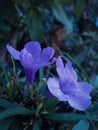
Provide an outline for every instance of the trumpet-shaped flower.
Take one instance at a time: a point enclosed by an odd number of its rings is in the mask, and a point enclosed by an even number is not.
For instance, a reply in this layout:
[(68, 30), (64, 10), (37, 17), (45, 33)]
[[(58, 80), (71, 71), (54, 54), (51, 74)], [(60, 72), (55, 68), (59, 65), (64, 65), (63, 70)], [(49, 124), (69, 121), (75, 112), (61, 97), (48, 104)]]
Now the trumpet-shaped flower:
[(93, 88), (89, 83), (85, 82), (78, 82), (77, 80), (77, 76), (75, 71), (73, 67), (72, 68), (72, 63), (69, 61), (67, 62), (65, 68), (63, 63), (61, 57), (58, 57), (56, 63), (56, 68), (59, 78), (49, 78), (47, 82), (48, 88), (52, 95), (57, 98), (60, 100), (58, 101), (68, 101), (68, 103), (69, 103), (71, 107), (75, 108), (75, 109), (83, 111), (87, 109), (91, 103), (91, 101), (90, 92), (91, 92)]
[[(39, 68), (47, 66), (50, 64), (51, 64), (55, 61), (55, 57), (54, 59), (53, 57), (54, 53), (54, 49), (50, 47), (47, 47), (42, 50), (42, 53), (41, 51), (41, 47), (39, 43), (35, 41), (36, 42), (31, 41), (29, 42), (28, 42), (20, 52), (18, 51), (8, 44), (7, 45), (7, 49), (11, 55), (12, 55), (14, 59), (19, 60), (21, 64), (25, 69), (25, 72), (28, 83), (31, 84), (33, 83), (35, 76), (36, 73)], [(50, 58), (51, 60), (53, 58), (53, 59), (50, 63)]]

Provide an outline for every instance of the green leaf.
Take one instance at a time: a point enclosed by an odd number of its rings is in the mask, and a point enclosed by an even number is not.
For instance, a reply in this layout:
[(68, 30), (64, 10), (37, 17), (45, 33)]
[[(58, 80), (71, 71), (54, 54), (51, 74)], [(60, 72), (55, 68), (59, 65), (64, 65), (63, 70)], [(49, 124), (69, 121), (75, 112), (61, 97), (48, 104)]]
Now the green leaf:
[[(95, 102), (98, 102), (98, 88), (94, 88), (91, 94), (92, 98)], [(96, 104), (98, 103), (94, 104), (92, 108), (94, 108), (94, 106), (98, 105)], [(96, 112), (96, 110), (92, 110), (95, 112)]]
[(44, 70), (45, 69), (41, 68), (39, 70), (39, 80), (41, 80), (44, 76)]
[(39, 15), (39, 14), (36, 13), (37, 12), (31, 11), (35, 13), (30, 13), (31, 14), (27, 16), (27, 21), (28, 31), (31, 39), (36, 41), (36, 40), (41, 42), (45, 39), (43, 39), (44, 35), (44, 31), (41, 19)]
[(76, 11), (76, 17), (78, 21), (83, 11), (85, 3), (85, 0), (77, 0), (76, 5), (76, 9), (75, 13)]
[[(9, 26), (4, 20), (0, 19), (0, 33), (3, 33), (3, 34), (5, 38), (5, 35), (9, 34), (11, 30), (10, 24)], [(1, 35), (2, 34), (0, 34), (0, 35)]]
[(14, 108), (8, 108), (8, 109), (3, 111), (3, 112), (0, 113), (0, 119), (3, 119), (11, 116), (22, 115), (26, 115), (30, 116), (34, 115), (34, 112), (26, 108), (22, 107), (18, 107)]
[(98, 75), (97, 75), (94, 82), (94, 87), (97, 88), (98, 88)]
[(88, 55), (91, 50), (91, 47), (89, 47), (86, 49), (73, 59), (79, 64), (81, 64), (84, 60), (87, 55)]
[(94, 116), (90, 116), (90, 114), (88, 117), (88, 115), (73, 113), (52, 113), (48, 114), (43, 114), (43, 118), (57, 122), (68, 122), (69, 123), (74, 122), (78, 122), (80, 120), (84, 120), (88, 119), (92, 120), (96, 120), (98, 119)]
[(52, 8), (53, 13), (58, 21), (62, 23), (64, 25), (65, 25), (67, 32), (72, 32), (73, 26), (72, 27), (72, 22), (69, 20), (68, 19), (65, 12), (64, 11), (61, 5), (62, 4), (60, 4), (56, 2)]
[[(38, 86), (37, 85), (34, 91), (34, 93), (39, 90), (40, 90), (41, 87), (46, 83), (46, 79), (44, 78), (43, 78), (39, 81)], [(43, 89), (43, 88), (42, 87), (42, 89)]]
[(86, 120), (81, 120), (71, 129), (74, 130), (88, 130), (89, 128), (89, 122)]
[[(71, 5), (73, 2), (73, 0), (61, 0), (63, 1), (59, 0), (58, 1), (66, 5)], [(55, 0), (55, 1), (56, 1), (57, 0)]]
[[(98, 116), (98, 103), (95, 104), (91, 107), (89, 111), (91, 112), (89, 113), (93, 113), (91, 114)], [(97, 94), (98, 94), (98, 93), (97, 92)]]
[(32, 130), (42, 130), (40, 129), (40, 125), (39, 121), (35, 121), (34, 125)]
[(48, 98), (50, 99), (45, 99), (45, 101), (43, 105), (43, 110), (48, 110), (46, 111), (50, 110), (53, 111), (55, 109), (55, 105), (58, 103), (58, 99), (54, 98)]
[(23, 124), (22, 120), (20, 119), (15, 118), (14, 122), (11, 124), (10, 129), (11, 130), (23, 130), (24, 125)]
[(12, 103), (4, 99), (0, 98), (0, 106), (6, 108), (10, 108), (14, 107), (14, 108), (18, 106), (18, 104), (14, 102), (15, 103)]
[(11, 24), (16, 27), (19, 25), (19, 19), (17, 11), (12, 1), (10, 0), (3, 0), (1, 1), (0, 2), (0, 14), (1, 18), (5, 19), (6, 20)]
[(0, 120), (0, 130), (8, 130), (11, 124), (13, 123), (14, 119), (15, 118), (9, 117), (11, 118), (7, 118)]

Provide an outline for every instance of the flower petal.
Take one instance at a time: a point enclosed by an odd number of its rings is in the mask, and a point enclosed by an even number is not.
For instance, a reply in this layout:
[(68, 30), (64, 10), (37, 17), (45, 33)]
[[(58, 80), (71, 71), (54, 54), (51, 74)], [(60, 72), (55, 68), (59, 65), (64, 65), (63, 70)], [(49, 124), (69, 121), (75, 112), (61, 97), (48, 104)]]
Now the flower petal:
[(53, 57), (54, 53), (54, 49), (50, 47), (46, 47), (48, 48), (44, 48), (40, 56), (40, 58), (37, 64), (38, 64), (38, 68), (44, 67), (49, 65), (55, 62), (57, 60), (53, 59), (50, 63), (49, 60)]
[(56, 69), (59, 76), (62, 82), (63, 81), (64, 81), (66, 73), (65, 75), (64, 70), (64, 65), (62, 60), (60, 56), (59, 56), (56, 61)]
[(77, 82), (77, 83), (79, 90), (85, 94), (85, 96), (90, 94), (90, 93), (93, 89), (93, 87), (89, 84), (86, 82)]
[(84, 111), (85, 110), (90, 106), (91, 102), (91, 100), (85, 96), (83, 95), (80, 95), (76, 96), (69, 96), (68, 101), (68, 102), (70, 105), (72, 107), (78, 110)]
[(53, 57), (54, 53), (54, 49), (50, 47), (45, 47), (47, 48), (44, 48), (41, 54), (41, 59), (43, 62), (47, 62)]
[(60, 88), (63, 93), (70, 96), (70, 95), (74, 95), (82, 93), (81, 92), (78, 88), (77, 82), (72, 82), (74, 81), (71, 82), (67, 81), (69, 82), (65, 82), (63, 83), (61, 82), (59, 83), (61, 87)]
[(34, 62), (31, 54), (24, 48), (20, 53), (20, 59), (21, 65), (25, 67), (26, 68), (32, 68), (33, 67), (34, 69)]
[(77, 81), (77, 75), (73, 67), (72, 68), (72, 64), (69, 60), (66, 64), (65, 69), (66, 70), (64, 70), (66, 75), (65, 76), (66, 81), (68, 79), (72, 80)]
[(34, 81), (36, 71), (32, 70), (34, 69), (29, 68), (25, 68), (25, 73), (27, 81), (29, 84), (29, 85), (33, 85), (32, 84)]
[(57, 98), (61, 101), (67, 101), (67, 96), (63, 94), (61, 90), (60, 89), (59, 80), (55, 78), (49, 78), (47, 82), (48, 87), (49, 91), (53, 94), (53, 96)]
[(37, 63), (37, 68), (39, 68), (47, 66), (52, 64), (56, 62), (56, 58), (55, 57), (49, 62), (41, 62), (41, 61)]
[(36, 61), (39, 57), (41, 52), (41, 48), (39, 43), (36, 41), (35, 42), (31, 41), (32, 42), (28, 42), (25, 46), (25, 47), (30, 54), (32, 54), (33, 59), (35, 60), (36, 58)]
[(90, 105), (91, 101), (90, 102), (91, 96), (90, 98), (90, 93), (92, 89), (92, 86), (85, 82), (81, 83), (83, 82), (78, 83), (80, 82), (72, 82), (74, 81), (71, 82), (67, 81), (69, 82), (65, 82), (65, 84), (62, 84), (60, 88), (61, 88), (62, 93), (63, 93), (68, 96), (68, 101), (71, 106), (78, 110), (84, 110)]
[(8, 44), (7, 43), (7, 47), (6, 45), (7, 49), (11, 55), (12, 55), (14, 59), (19, 60), (19, 56), (20, 52), (18, 51)]

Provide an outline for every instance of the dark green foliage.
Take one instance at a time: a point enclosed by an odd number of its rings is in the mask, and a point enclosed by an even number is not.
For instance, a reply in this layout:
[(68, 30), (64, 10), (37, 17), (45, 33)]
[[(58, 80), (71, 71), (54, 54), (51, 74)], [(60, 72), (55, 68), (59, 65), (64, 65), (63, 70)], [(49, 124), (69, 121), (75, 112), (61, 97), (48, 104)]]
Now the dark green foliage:
[(89, 122), (84, 120), (85, 121), (81, 120), (73, 127), (73, 129), (71, 130), (89, 130)]
[(97, 118), (94, 116), (89, 115), (89, 116), (84, 114), (70, 113), (53, 113), (49, 114), (43, 115), (44, 118), (50, 120), (54, 121), (55, 122), (62, 122), (71, 123), (75, 123), (79, 121), (80, 120), (88, 120), (86, 119), (97, 121)]
[(39, 38), (39, 41), (43, 41), (44, 31), (42, 25), (42, 21), (40, 17), (40, 14), (38, 14), (35, 12), (31, 10), (30, 14), (28, 14), (27, 19), (27, 25), (29, 34), (32, 40), (36, 40), (36, 42)]
[(32, 130), (41, 130), (40, 127), (39, 121), (35, 121), (34, 125)]
[(18, 13), (13, 2), (10, 0), (3, 0), (5, 1), (0, 1), (0, 16), (1, 18), (6, 20), (11, 24), (16, 27), (20, 26), (19, 25), (19, 20)]
[(77, 20), (79, 20), (82, 14), (83, 10), (85, 6), (85, 0), (80, 1), (82, 0), (77, 0), (76, 3), (76, 16)]
[(10, 117), (0, 120), (0, 129), (3, 130), (8, 130), (10, 126), (14, 121), (15, 118), (13, 117)]

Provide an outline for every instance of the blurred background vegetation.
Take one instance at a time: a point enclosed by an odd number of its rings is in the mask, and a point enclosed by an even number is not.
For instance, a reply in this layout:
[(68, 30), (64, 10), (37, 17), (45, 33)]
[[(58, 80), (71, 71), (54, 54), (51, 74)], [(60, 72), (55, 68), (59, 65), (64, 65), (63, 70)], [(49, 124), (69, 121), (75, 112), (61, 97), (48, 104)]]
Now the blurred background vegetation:
[[(57, 47), (62, 51), (69, 54), (72, 57), (80, 64), (84, 64), (83, 65), (88, 74), (93, 78), (95, 74), (98, 70), (97, 71), (98, 66), (96, 61), (98, 60), (98, 47), (97, 43), (98, 39), (97, 35), (98, 33), (98, 1), (96, 0), (45, 0), (47, 1), (39, 0), (2, 0), (4, 1), (0, 1), (0, 53), (1, 51), (0, 60), (0, 64), (7, 65), (8, 65), (9, 61), (8, 53), (6, 51), (5, 45), (8, 43), (12, 44), (11, 45), (19, 50), (21, 50), (26, 42), (31, 40), (35, 40), (39, 41), (42, 45), (43, 46), (47, 46), (49, 45), (57, 49)], [(58, 51), (56, 51), (56, 55), (58, 55)]]

